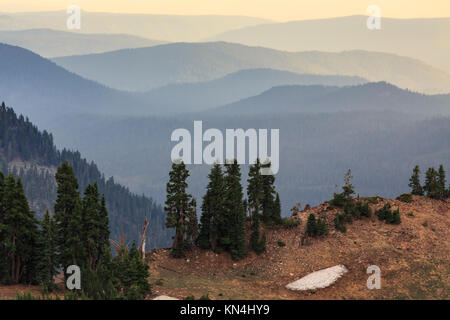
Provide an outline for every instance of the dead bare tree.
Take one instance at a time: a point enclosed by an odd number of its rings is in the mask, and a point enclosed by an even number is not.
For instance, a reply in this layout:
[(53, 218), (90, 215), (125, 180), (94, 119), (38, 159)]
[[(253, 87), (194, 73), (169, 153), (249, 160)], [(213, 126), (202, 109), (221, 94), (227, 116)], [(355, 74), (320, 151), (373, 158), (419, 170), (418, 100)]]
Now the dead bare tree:
[(142, 258), (145, 262), (146, 246), (146, 236), (147, 228), (149, 224), (149, 223), (146, 217), (144, 220), (144, 222), (143, 229), (141, 237), (141, 241), (140, 250), (142, 254)]

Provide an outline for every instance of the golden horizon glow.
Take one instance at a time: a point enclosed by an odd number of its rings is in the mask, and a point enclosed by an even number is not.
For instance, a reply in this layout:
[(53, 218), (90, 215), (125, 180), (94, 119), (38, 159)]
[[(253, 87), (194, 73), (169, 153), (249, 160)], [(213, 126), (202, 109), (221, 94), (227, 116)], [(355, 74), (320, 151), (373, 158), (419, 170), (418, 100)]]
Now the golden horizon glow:
[(262, 18), (277, 21), (284, 21), (325, 18), (354, 15), (367, 15), (366, 8), (370, 5), (378, 5), (381, 9), (381, 15), (385, 17), (406, 19), (407, 18), (434, 18), (450, 16), (450, 0), (313, 0), (184, 0), (57, 0), (0, 0), (0, 12), (21, 12), (65, 10), (69, 5), (77, 5), (83, 10), (91, 12), (128, 13), (183, 15), (238, 15)]

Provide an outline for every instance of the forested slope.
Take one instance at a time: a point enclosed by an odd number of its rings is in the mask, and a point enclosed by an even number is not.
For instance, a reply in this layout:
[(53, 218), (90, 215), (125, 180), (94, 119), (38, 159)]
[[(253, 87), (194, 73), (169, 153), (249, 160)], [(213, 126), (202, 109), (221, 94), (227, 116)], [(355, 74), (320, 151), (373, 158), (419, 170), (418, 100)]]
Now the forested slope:
[(100, 193), (106, 196), (110, 222), (111, 237), (116, 240), (124, 233), (126, 241), (138, 240), (145, 217), (150, 220), (150, 232), (148, 236), (149, 245), (158, 247), (167, 245), (170, 239), (170, 235), (164, 225), (165, 221), (165, 214), (160, 206), (156, 205), (153, 200), (144, 196), (139, 196), (132, 193), (125, 187), (115, 182), (112, 177), (107, 179), (99, 170), (96, 164), (83, 158), (79, 152), (66, 150), (58, 151), (53, 142), (53, 136), (45, 131), (41, 132), (26, 118), (21, 115), (17, 116), (13, 109), (6, 107), (4, 103), (0, 106), (0, 168), (4, 173), (9, 172), (21, 178), (32, 209), (36, 211), (37, 216), (41, 217), (46, 209), (53, 211), (52, 204), (56, 198), (56, 186), (54, 176), (57, 166), (67, 160), (74, 168), (79, 184), (80, 193), (84, 190), (88, 184), (97, 182)]

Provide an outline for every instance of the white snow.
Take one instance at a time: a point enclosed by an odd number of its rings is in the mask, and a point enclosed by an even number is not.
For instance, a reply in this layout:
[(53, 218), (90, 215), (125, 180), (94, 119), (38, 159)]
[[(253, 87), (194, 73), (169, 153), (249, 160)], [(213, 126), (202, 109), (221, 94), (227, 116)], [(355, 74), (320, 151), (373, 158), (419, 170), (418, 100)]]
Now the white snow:
[(311, 273), (300, 279), (285, 286), (288, 289), (298, 291), (311, 290), (316, 289), (325, 288), (329, 286), (335, 282), (343, 275), (348, 272), (347, 268), (343, 265), (337, 265), (332, 267), (320, 270), (316, 272)]
[(161, 296), (158, 296), (152, 300), (180, 300), (169, 296), (163, 295), (159, 295)]

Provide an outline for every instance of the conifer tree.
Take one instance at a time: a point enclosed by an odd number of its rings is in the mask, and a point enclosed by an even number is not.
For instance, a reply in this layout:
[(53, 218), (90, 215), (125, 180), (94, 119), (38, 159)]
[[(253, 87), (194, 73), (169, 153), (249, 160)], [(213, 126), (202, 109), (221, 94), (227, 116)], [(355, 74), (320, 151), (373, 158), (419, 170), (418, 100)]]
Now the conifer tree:
[(446, 197), (446, 173), (442, 164), (441, 164), (438, 171), (438, 178), (440, 199), (445, 199)]
[(281, 215), (281, 203), (278, 191), (276, 194), (276, 196), (273, 209), (273, 217), (272, 217), (275, 224), (282, 224), (283, 221)]
[[(262, 209), (263, 221), (267, 224), (271, 224), (275, 223), (274, 219), (275, 191), (275, 185), (274, 187), (275, 178), (273, 174), (266, 174), (261, 176), (262, 178), (262, 186), (263, 194), (262, 205)], [(271, 173), (270, 166), (271, 168), (271, 162), (266, 162), (261, 166), (262, 170), (268, 171), (265, 173)]]
[(217, 246), (217, 239), (222, 236), (228, 227), (224, 212), (224, 193), (225, 189), (224, 180), (222, 169), (219, 163), (216, 163), (211, 170), (210, 174), (208, 175), (209, 181), (206, 193), (203, 198), (200, 231), (198, 239), (198, 245), (202, 248), (207, 249), (211, 248), (215, 250)]
[(351, 181), (353, 178), (352, 174), (351, 173), (351, 169), (348, 169), (344, 179), (343, 193), (346, 198), (348, 198), (355, 193), (354, 188), (351, 182)]
[(416, 195), (422, 196), (424, 192), (423, 193), (423, 189), (420, 183), (420, 169), (418, 165), (416, 165), (413, 170), (413, 173), (409, 180), (410, 181), (409, 186), (411, 189), (411, 194)]
[(0, 283), (7, 283), (8, 275), (8, 261), (7, 257), (6, 236), (6, 226), (4, 221), (5, 217), (4, 203), (5, 181), (3, 173), (0, 170)]
[(83, 219), (82, 224), (84, 247), (86, 251), (87, 266), (92, 270), (96, 269), (97, 264), (101, 258), (102, 254), (105, 252), (105, 248), (108, 244), (106, 237), (108, 228), (108, 222), (107, 213), (104, 200), (100, 203), (97, 183), (93, 185), (88, 185), (85, 191), (82, 201), (82, 215)]
[(5, 244), (7, 255), (7, 261), (9, 273), (8, 278), (13, 283), (34, 283), (36, 278), (35, 260), (38, 249), (37, 245), (38, 237), (37, 221), (29, 207), (20, 179), (16, 182), (14, 176), (10, 175), (6, 180), (3, 201), (3, 208), (4, 212), (3, 223), (5, 227)]
[[(243, 192), (241, 182), (241, 175), (239, 166), (236, 159), (234, 161), (225, 165), (226, 170), (225, 183), (226, 187), (225, 194), (225, 203), (226, 216), (228, 221), (229, 231), (229, 238), (224, 240), (230, 243), (227, 248), (231, 254), (232, 258), (236, 260), (244, 258), (247, 256), (246, 242), (246, 232), (245, 221), (246, 219), (244, 209)], [(226, 244), (226, 242), (221, 244)]]
[(44, 215), (43, 219), (41, 223), (41, 229), (39, 235), (39, 246), (40, 258), (37, 265), (37, 280), (41, 286), (44, 292), (52, 291), (55, 285), (54, 284), (53, 277), (58, 274), (57, 268), (56, 253), (55, 230), (55, 224), (53, 219), (47, 210)]
[(196, 200), (197, 199), (193, 198), (190, 203), (190, 207), (188, 212), (187, 219), (186, 239), (188, 243), (188, 246), (190, 246), (195, 243), (195, 242), (198, 237), (198, 228), (197, 209), (197, 205)]
[(328, 228), (324, 219), (324, 218), (319, 217), (317, 220), (316, 227), (316, 233), (319, 237), (320, 236), (328, 234)]
[(426, 175), (425, 183), (424, 187), (424, 191), (426, 191), (428, 197), (435, 199), (439, 199), (441, 194), (441, 190), (439, 180), (439, 175), (437, 171), (433, 168), (432, 167), (427, 170)]
[(57, 198), (54, 207), (54, 216), (56, 227), (56, 237), (58, 257), (60, 263), (64, 270), (70, 265), (77, 265), (81, 267), (86, 264), (85, 253), (83, 245), (83, 226), (82, 207), (78, 189), (78, 183), (72, 167), (65, 161), (58, 169), (56, 174), (57, 188)]
[(169, 181), (166, 188), (167, 194), (164, 210), (167, 212), (166, 225), (167, 228), (175, 228), (175, 235), (172, 247), (172, 255), (175, 257), (183, 257), (186, 251), (190, 246), (191, 244), (187, 238), (189, 216), (193, 214), (192, 207), (193, 204), (191, 195), (185, 192), (188, 186), (187, 179), (189, 176), (189, 172), (182, 161), (173, 162), (172, 169), (169, 174)]
[(249, 177), (247, 181), (248, 182), (247, 189), (247, 195), (248, 199), (247, 204), (247, 208), (250, 213), (250, 217), (253, 222), (255, 217), (261, 214), (262, 208), (262, 204), (264, 195), (263, 186), (263, 181), (261, 173), (261, 164), (259, 159), (256, 159), (255, 164), (249, 166)]
[(307, 227), (306, 232), (308, 235), (313, 237), (317, 235), (317, 225), (315, 216), (311, 213), (308, 218), (307, 223)]

